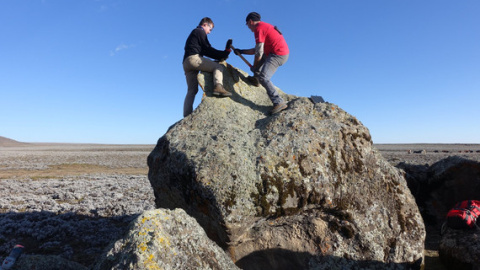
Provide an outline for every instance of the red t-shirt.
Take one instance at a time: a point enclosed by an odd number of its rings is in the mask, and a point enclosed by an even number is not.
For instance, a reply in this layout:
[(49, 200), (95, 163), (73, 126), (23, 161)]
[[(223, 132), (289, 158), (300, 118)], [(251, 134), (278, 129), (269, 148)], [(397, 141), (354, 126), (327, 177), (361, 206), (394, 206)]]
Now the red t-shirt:
[(285, 55), (289, 54), (289, 49), (287, 44), (283, 36), (275, 29), (273, 25), (260, 21), (257, 25), (254, 33), (255, 37), (256, 43), (264, 43), (264, 53), (267, 57), (271, 53), (278, 55)]

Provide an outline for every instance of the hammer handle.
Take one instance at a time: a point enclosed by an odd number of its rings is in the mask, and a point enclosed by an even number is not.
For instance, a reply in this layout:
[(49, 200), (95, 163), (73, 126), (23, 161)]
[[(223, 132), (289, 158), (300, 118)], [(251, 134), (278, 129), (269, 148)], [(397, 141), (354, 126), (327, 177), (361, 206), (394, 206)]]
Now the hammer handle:
[[(242, 56), (244, 55), (238, 54), (238, 55), (249, 67), (253, 67), (252, 66), (248, 61), (249, 60), (247, 60)], [(234, 46), (232, 45), (230, 45), (231, 49), (234, 50), (235, 50)]]

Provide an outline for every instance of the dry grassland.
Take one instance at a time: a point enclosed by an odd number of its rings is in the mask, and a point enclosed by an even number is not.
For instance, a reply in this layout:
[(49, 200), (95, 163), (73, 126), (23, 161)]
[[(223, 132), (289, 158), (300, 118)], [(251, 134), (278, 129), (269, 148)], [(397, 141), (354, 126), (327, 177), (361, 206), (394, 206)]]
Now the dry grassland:
[(137, 175), (141, 174), (145, 175), (149, 172), (147, 168), (113, 168), (91, 164), (77, 164), (74, 163), (70, 164), (65, 164), (51, 165), (44, 169), (35, 170), (27, 169), (9, 169), (4, 167), (0, 168), (0, 179), (18, 178), (45, 179), (51, 179), (60, 178), (68, 176), (76, 176), (88, 174), (116, 174)]
[(14, 147), (0, 147), (0, 179), (9, 179), (13, 178), (17, 179), (32, 178), (30, 179), (60, 178), (68, 176), (76, 176), (86, 174), (108, 174), (145, 175), (149, 172), (146, 162), (146, 158), (153, 148), (153, 145), (100, 145), (68, 144), (27, 144), (26, 146)]

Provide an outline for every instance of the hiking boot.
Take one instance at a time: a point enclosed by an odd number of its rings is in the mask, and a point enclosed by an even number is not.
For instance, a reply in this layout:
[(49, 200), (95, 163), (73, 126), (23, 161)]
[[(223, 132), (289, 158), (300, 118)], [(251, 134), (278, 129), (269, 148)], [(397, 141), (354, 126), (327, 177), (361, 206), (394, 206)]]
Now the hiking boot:
[(257, 77), (253, 76), (248, 76), (247, 78), (250, 83), (251, 84), (257, 87), (261, 84), (260, 83)]
[(213, 95), (217, 96), (226, 97), (232, 96), (232, 93), (229, 92), (225, 90), (221, 84), (217, 84), (215, 87), (215, 89), (213, 91)]
[(271, 114), (275, 114), (287, 108), (287, 104), (285, 103), (280, 103), (276, 105), (275, 105), (271, 111)]

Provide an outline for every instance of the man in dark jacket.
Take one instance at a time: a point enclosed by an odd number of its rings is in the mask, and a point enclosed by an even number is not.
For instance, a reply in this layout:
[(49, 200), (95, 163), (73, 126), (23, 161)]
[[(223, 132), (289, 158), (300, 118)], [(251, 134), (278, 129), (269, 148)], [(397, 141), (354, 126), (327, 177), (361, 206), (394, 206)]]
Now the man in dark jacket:
[(218, 60), (224, 60), (229, 57), (230, 49), (223, 51), (218, 50), (212, 47), (209, 42), (207, 36), (212, 31), (214, 24), (210, 18), (206, 17), (200, 21), (198, 26), (192, 31), (187, 39), (185, 46), (185, 52), (183, 60), (183, 66), (185, 73), (188, 88), (184, 103), (184, 117), (185, 117), (192, 113), (194, 100), (198, 90), (198, 83), (197, 76), (199, 71), (212, 72), (213, 74), (214, 87), (213, 94), (222, 97), (227, 97), (233, 95), (223, 88), (223, 76), (224, 66), (218, 63), (204, 57), (204, 56)]

